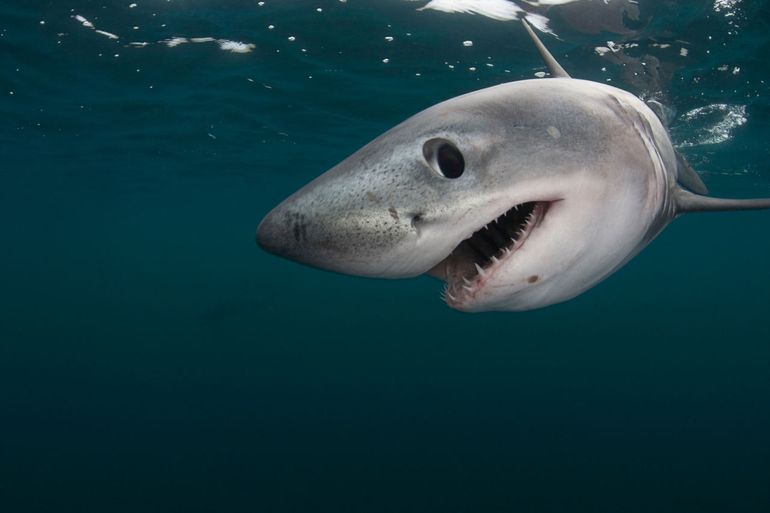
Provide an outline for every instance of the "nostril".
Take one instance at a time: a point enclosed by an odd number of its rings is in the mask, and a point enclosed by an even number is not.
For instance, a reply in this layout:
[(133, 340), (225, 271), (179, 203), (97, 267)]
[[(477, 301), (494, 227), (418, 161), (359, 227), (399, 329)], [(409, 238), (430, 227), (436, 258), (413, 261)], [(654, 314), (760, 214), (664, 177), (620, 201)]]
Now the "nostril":
[(421, 213), (416, 213), (411, 215), (411, 219), (410, 223), (412, 229), (418, 237), (421, 235), (421, 228), (420, 226), (424, 219), (423, 214)]

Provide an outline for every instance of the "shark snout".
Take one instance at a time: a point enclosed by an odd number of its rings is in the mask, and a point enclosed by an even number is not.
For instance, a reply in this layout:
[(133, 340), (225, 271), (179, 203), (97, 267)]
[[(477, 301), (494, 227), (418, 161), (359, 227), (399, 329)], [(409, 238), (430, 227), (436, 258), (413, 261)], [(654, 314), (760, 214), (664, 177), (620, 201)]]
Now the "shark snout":
[(284, 202), (269, 212), (259, 224), (256, 231), (256, 241), (259, 247), (272, 254), (310, 266), (332, 271), (361, 276), (394, 278), (418, 275), (431, 268), (448, 253), (448, 248), (439, 255), (432, 255), (430, 251), (416, 251), (419, 231), (416, 225), (422, 220), (422, 214), (414, 214), (391, 207), (365, 208), (366, 202), (339, 207), (335, 204), (328, 208), (321, 201), (299, 195)]
[(302, 257), (305, 249), (304, 241), (307, 237), (307, 224), (305, 220), (305, 216), (280, 205), (267, 214), (257, 227), (256, 236), (256, 241), (259, 247), (273, 254), (287, 258), (302, 261), (307, 259)]
[(274, 217), (271, 212), (259, 223), (256, 232), (256, 244), (262, 249), (271, 253), (279, 255), (281, 254), (281, 232), (275, 221)]
[(371, 167), (367, 162), (376, 162), (372, 147), (367, 146), (289, 197), (267, 214), (258, 226), (256, 235), (258, 246), (271, 253), (307, 265), (341, 273), (368, 277), (399, 278), (419, 275), (432, 268), (452, 250), (447, 241), (432, 242), (439, 233), (430, 230), (431, 213), (440, 208), (443, 200), (430, 186), (436, 178), (408, 152), (385, 152), (381, 159), (387, 163)]

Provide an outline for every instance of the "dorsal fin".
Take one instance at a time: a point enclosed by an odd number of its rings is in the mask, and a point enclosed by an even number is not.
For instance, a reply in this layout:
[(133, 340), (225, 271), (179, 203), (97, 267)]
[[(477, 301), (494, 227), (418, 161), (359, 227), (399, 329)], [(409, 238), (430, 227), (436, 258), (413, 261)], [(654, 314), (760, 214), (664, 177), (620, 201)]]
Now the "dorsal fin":
[(526, 30), (533, 41), (546, 65), (550, 73), (554, 77), (571, 78), (565, 70), (561, 66), (543, 44), (532, 29), (529, 23), (522, 17), (522, 22)]
[(693, 192), (702, 195), (708, 194), (708, 190), (707, 187), (695, 170), (690, 165), (684, 157), (675, 149), (678, 167), (677, 180), (680, 183)]
[(677, 213), (717, 211), (746, 210), (770, 209), (770, 198), (754, 199), (728, 199), (708, 197), (698, 195), (677, 187), (674, 194)]

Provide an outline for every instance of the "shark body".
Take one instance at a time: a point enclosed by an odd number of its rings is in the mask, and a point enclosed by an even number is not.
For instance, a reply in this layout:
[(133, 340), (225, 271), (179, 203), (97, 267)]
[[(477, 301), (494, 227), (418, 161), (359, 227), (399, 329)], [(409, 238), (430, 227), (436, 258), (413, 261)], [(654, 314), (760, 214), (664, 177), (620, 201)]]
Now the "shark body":
[(444, 298), (449, 306), (464, 311), (529, 310), (568, 300), (596, 285), (634, 257), (676, 217), (686, 212), (770, 208), (770, 199), (734, 200), (706, 197), (706, 186), (673, 146), (658, 105), (645, 103), (631, 93), (603, 84), (570, 78), (524, 21), (524, 25), (554, 78), (516, 81), (462, 95), (433, 106), (394, 127), (286, 199), (266, 216), (257, 229), (257, 243), (268, 251), (305, 264), (342, 273), (381, 278), (407, 278), (427, 273), (446, 281)]

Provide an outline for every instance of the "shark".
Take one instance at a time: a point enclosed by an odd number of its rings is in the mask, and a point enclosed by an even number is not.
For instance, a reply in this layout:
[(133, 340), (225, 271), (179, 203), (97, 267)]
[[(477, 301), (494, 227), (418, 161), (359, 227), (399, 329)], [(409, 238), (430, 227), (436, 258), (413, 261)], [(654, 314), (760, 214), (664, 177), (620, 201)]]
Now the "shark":
[(443, 299), (449, 307), (462, 311), (527, 311), (567, 301), (594, 287), (635, 257), (674, 219), (686, 213), (770, 208), (770, 199), (731, 199), (710, 197), (703, 180), (671, 143), (662, 106), (607, 84), (572, 78), (548, 51), (525, 19), (521, 22), (548, 68), (550, 77), (515, 81), (479, 90), (438, 103), (390, 129), (300, 189), (271, 210), (257, 226), (257, 244), (270, 253), (317, 268), (356, 276), (395, 279), (427, 274), (444, 281)]

